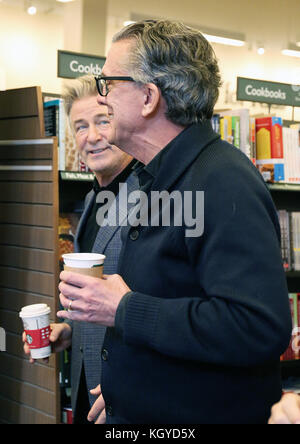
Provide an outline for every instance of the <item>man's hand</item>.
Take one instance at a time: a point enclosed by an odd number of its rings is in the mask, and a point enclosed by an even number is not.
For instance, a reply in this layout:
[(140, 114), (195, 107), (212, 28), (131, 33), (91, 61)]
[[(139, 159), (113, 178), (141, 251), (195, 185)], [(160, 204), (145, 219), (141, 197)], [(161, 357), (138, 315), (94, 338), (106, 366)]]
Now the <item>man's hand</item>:
[(267, 424), (300, 424), (300, 396), (296, 394), (288, 393), (283, 396), (279, 402), (273, 405), (271, 412), (271, 416)]
[(104, 399), (101, 392), (101, 388), (99, 384), (95, 389), (90, 390), (90, 393), (95, 396), (98, 396), (97, 400), (96, 400), (88, 414), (87, 420), (91, 422), (95, 420), (95, 424), (105, 424), (106, 420), (105, 404)]
[[(52, 353), (60, 352), (66, 349), (71, 345), (72, 339), (72, 329), (68, 324), (64, 323), (56, 323), (51, 325), (50, 323), (51, 333), (49, 338), (52, 346)], [(35, 360), (31, 358), (30, 350), (29, 346), (27, 342), (26, 334), (27, 333), (23, 332), (22, 338), (24, 345), (24, 351), (26, 355), (30, 356), (29, 363), (34, 363)], [(42, 360), (45, 364), (49, 362), (49, 357)]]
[(68, 311), (59, 311), (57, 314), (58, 317), (70, 319), (76, 321), (82, 321), (99, 324), (110, 327), (115, 326), (115, 317), (118, 305), (122, 298), (130, 289), (119, 275), (106, 275), (101, 279), (63, 270), (60, 275), (61, 281), (59, 285), (60, 295), (60, 300), (62, 305)]

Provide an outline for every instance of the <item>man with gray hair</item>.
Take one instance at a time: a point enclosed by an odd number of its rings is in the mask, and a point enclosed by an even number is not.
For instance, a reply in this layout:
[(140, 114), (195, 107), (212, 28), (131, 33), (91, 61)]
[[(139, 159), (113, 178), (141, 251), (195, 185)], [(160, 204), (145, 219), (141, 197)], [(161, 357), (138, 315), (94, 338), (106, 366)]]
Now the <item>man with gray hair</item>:
[[(115, 36), (100, 77), (96, 78), (99, 94), (98, 103), (107, 105), (111, 123), (108, 140), (144, 164), (136, 169), (142, 191), (148, 196), (157, 191), (192, 193), (194, 199), (182, 209), (190, 215), (197, 213), (197, 192), (204, 192), (204, 232), (197, 236), (186, 236), (186, 227), (175, 223), (175, 215), (168, 226), (133, 223), (122, 230), (123, 245), (117, 274), (98, 280), (65, 272), (61, 274), (60, 299), (65, 308), (73, 298), (74, 312), (58, 312), (59, 316), (83, 320), (88, 319), (108, 327), (103, 347), (105, 351), (102, 376), (102, 393), (106, 405), (107, 423), (195, 423), (267, 423), (271, 406), (281, 396), (280, 356), (289, 343), (291, 326), (287, 287), (281, 259), (279, 226), (275, 208), (268, 190), (260, 174), (244, 154), (214, 133), (210, 123), (220, 86), (219, 68), (212, 48), (200, 32), (180, 23), (166, 20), (146, 20), (127, 26)], [(156, 220), (160, 220), (164, 209), (156, 206)]]

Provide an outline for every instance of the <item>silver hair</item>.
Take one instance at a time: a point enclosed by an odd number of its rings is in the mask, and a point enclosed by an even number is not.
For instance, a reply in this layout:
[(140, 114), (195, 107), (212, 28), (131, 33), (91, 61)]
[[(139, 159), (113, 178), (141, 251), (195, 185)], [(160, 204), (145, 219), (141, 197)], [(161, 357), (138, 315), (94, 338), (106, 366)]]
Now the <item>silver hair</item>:
[(65, 110), (68, 117), (70, 117), (70, 114), (73, 103), (77, 100), (81, 99), (85, 97), (93, 96), (98, 94), (95, 77), (90, 75), (85, 75), (69, 81), (64, 86), (62, 96), (64, 100)]
[(213, 48), (199, 31), (176, 21), (162, 20), (144, 20), (132, 24), (124, 28), (114, 36), (113, 42), (130, 39), (136, 43), (132, 47), (129, 57), (129, 62), (126, 67), (134, 80), (142, 84), (153, 83), (159, 87), (167, 105), (166, 117), (171, 121), (180, 125), (186, 126), (212, 117), (214, 107), (219, 95), (219, 89), (221, 85), (221, 79), (217, 60)]

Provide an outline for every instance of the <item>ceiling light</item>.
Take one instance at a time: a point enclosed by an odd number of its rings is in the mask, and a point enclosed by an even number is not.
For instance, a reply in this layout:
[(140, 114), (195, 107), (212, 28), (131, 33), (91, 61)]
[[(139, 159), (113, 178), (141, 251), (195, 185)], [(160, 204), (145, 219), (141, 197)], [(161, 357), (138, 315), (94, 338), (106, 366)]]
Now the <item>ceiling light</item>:
[(283, 51), (282, 49), (282, 54), (288, 56), (299, 57), (300, 59), (300, 49), (299, 51), (295, 50), (285, 49)]
[[(201, 25), (189, 23), (184, 23), (193, 28), (200, 30), (202, 34), (209, 42), (216, 43), (233, 46), (244, 46), (246, 42), (245, 41), (245, 35), (239, 32), (222, 30), (213, 28), (209, 28)], [(132, 21), (148, 20), (155, 19), (159, 19), (159, 17), (140, 15), (142, 14), (131, 13), (130, 17)]]
[[(244, 34), (238, 32), (222, 30), (204, 27), (199, 25), (197, 28), (201, 31), (203, 35), (209, 42), (223, 44), (223, 45), (238, 46), (240, 47), (245, 45), (245, 38)], [(189, 25), (196, 28), (195, 25)]]
[(241, 40), (224, 37), (203, 33), (203, 35), (209, 42), (216, 43), (233, 46), (244, 46), (245, 44), (245, 42)]
[(265, 51), (264, 47), (259, 47), (257, 50), (258, 55), (262, 55), (266, 52)]
[(74, 0), (56, 0), (57, 2), (66, 3), (71, 2)]
[(128, 21), (124, 21), (123, 24), (125, 27), (135, 23), (137, 22), (129, 20)]
[(298, 46), (290, 43), (287, 48), (284, 49), (280, 52), (284, 55), (288, 56), (299, 57), (300, 59), (300, 50)]
[(37, 12), (37, 8), (34, 6), (32, 5), (27, 8), (27, 13), (30, 15), (35, 15)]

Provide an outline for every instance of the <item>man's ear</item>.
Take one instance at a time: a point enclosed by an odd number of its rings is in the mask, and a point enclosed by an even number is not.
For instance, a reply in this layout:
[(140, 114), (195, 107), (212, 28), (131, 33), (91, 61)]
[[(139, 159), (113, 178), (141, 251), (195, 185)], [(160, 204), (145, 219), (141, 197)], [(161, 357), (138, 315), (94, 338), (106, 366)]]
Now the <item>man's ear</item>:
[(144, 88), (144, 103), (142, 113), (143, 117), (146, 117), (152, 114), (157, 111), (159, 105), (161, 94), (160, 90), (159, 89), (156, 85), (152, 83), (148, 83), (143, 86)]

